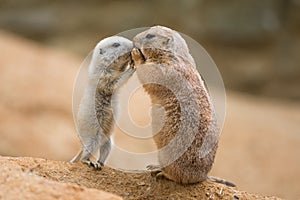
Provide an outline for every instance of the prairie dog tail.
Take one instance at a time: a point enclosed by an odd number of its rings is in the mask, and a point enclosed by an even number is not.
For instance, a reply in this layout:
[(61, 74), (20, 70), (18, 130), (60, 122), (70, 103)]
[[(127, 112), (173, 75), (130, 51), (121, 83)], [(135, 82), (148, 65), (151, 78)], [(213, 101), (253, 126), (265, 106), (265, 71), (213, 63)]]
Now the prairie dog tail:
[(208, 180), (212, 182), (223, 184), (230, 187), (236, 187), (236, 185), (235, 184), (224, 179), (219, 178), (211, 176), (208, 176)]

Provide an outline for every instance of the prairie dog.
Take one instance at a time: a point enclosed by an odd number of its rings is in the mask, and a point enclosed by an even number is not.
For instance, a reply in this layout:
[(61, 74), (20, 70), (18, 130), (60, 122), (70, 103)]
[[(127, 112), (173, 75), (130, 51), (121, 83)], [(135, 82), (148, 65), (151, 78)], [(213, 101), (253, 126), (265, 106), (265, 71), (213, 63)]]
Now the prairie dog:
[[(207, 179), (227, 184), (220, 179), (211, 178), (207, 176), (213, 164), (218, 144), (218, 138), (219, 130), (216, 119), (213, 106), (208, 93), (200, 76), (196, 69), (194, 61), (184, 40), (177, 32), (165, 27), (159, 26), (155, 26), (135, 36), (133, 40), (134, 46), (132, 53), (132, 58), (135, 64), (138, 77), (142, 83), (145, 90), (149, 95), (153, 104), (152, 109), (152, 126), (155, 135), (154, 140), (159, 150), (167, 146), (179, 133), (179, 139), (175, 145), (169, 149), (158, 153), (158, 159), (160, 166), (157, 166), (159, 172), (156, 176), (163, 176), (176, 182), (185, 184), (201, 182)], [(186, 148), (183, 154), (178, 155), (178, 149), (183, 149)], [(161, 108), (162, 106), (165, 112), (164, 117), (161, 117)], [(149, 169), (156, 169), (155, 166), (149, 166)], [(180, 122), (185, 119), (186, 125)], [(179, 131), (182, 126), (184, 130)], [(185, 137), (189, 135), (194, 137)], [(158, 103), (161, 107), (157, 107)], [(163, 127), (159, 127), (162, 123)], [(193, 141), (185, 141), (191, 139)]]
[[(78, 120), (78, 129), (80, 138), (82, 142), (82, 147), (78, 154), (70, 162), (75, 162), (79, 160), (95, 168), (101, 168), (103, 165), (109, 154), (111, 149), (111, 140), (110, 138), (114, 123), (113, 109), (111, 103), (112, 101), (116, 101), (116, 99), (112, 99), (112, 96), (116, 90), (128, 80), (135, 70), (132, 62), (130, 53), (133, 47), (133, 45), (131, 41), (125, 38), (117, 36), (113, 36), (104, 39), (99, 42), (94, 49), (88, 73), (89, 74), (88, 83), (80, 103), (77, 116)], [(99, 156), (95, 162), (90, 160), (90, 157), (99, 149)]]

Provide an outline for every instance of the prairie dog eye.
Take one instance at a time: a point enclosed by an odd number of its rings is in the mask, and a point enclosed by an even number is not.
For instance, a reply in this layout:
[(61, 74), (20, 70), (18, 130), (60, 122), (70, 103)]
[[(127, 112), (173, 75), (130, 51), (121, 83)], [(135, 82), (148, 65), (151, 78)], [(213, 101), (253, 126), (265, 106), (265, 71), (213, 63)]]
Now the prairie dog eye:
[(105, 50), (101, 49), (99, 49), (99, 54), (101, 55), (105, 53)]
[(120, 46), (120, 43), (116, 43), (118, 42), (112, 44), (114, 45), (111, 46), (115, 47), (115, 48)]
[(153, 34), (147, 34), (146, 37), (147, 39), (151, 39), (155, 37), (155, 35)]

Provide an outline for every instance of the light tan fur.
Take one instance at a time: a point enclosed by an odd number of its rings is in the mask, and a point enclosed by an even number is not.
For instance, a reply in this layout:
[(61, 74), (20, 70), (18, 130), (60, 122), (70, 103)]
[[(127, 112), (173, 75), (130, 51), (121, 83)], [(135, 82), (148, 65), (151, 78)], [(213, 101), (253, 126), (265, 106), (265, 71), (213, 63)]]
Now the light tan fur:
[[(117, 99), (112, 99), (113, 95), (119, 87), (123, 85), (133, 73), (135, 70), (132, 62), (130, 53), (133, 46), (131, 41), (125, 38), (117, 36), (113, 36), (100, 41), (95, 47), (89, 69), (89, 79), (82, 98), (77, 116), (78, 120), (78, 129), (80, 138), (82, 142), (82, 148), (76, 156), (70, 162), (74, 162), (80, 159), (82, 163), (87, 163), (95, 168), (100, 169), (103, 165), (109, 154), (111, 149), (111, 141), (110, 137), (112, 133), (114, 121), (112, 102)], [(95, 162), (90, 160), (90, 157), (99, 149), (99, 156)]]

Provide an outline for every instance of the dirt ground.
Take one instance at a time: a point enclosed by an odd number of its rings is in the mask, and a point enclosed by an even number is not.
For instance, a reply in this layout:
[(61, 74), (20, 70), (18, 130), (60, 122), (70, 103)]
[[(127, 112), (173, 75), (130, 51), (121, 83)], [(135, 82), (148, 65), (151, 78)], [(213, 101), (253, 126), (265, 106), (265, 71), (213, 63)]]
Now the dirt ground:
[(12, 161), (16, 161), (16, 159), (12, 159), (0, 157), (1, 162), (0, 175), (0, 200), (27, 199), (36, 200), (43, 199), (48, 200), (53, 199), (63, 199), (67, 200), (76, 199), (86, 199), (109, 200), (117, 200), (122, 199), (115, 195), (102, 191), (94, 189), (79, 186), (74, 184), (66, 183), (55, 181), (36, 175), (34, 169), (39, 160), (33, 162), (32, 168), (28, 166), (24, 167), (21, 162), (29, 164), (33, 159), (24, 158), (17, 163)]
[[(29, 175), (29, 179), (33, 179), (37, 176), (49, 180), (61, 183), (73, 184), (81, 186), (77, 188), (77, 192), (82, 194), (84, 190), (86, 195), (77, 196), (80, 199), (87, 199), (91, 198), (94, 191), (86, 191), (86, 188), (93, 188), (116, 194), (128, 200), (147, 199), (218, 199), (280, 199), (273, 197), (265, 197), (238, 190), (238, 188), (232, 188), (227, 186), (206, 181), (200, 184), (185, 185), (185, 186), (163, 179), (157, 179), (149, 174), (151, 173), (127, 173), (105, 167), (101, 171), (92, 169), (86, 165), (80, 163), (72, 164), (65, 162), (54, 161), (34, 158), (16, 158), (0, 157), (0, 164), (2, 169), (8, 166), (13, 172), (20, 167), (24, 177)], [(0, 188), (4, 185), (6, 181), (15, 186), (15, 190), (21, 190), (27, 187), (19, 183), (5, 180), (0, 184)], [(35, 190), (39, 190), (43, 191), (43, 187), (46, 187), (48, 183), (44, 184), (41, 184), (34, 189), (24, 194), (31, 195)], [(18, 193), (13, 194), (7, 199), (13, 199), (14, 195), (18, 196)], [(57, 198), (60, 198), (61, 192), (56, 192)], [(1, 190), (0, 191), (0, 195), (5, 197), (5, 193)], [(117, 199), (112, 196), (106, 199)], [(1, 173), (1, 180), (5, 174)], [(76, 199), (76, 195), (74, 194), (74, 199)], [(30, 197), (37, 198), (34, 195)], [(70, 184), (68, 188), (72, 188)], [(72, 195), (68, 197), (71, 199)], [(76, 188), (77, 186), (72, 186)]]

